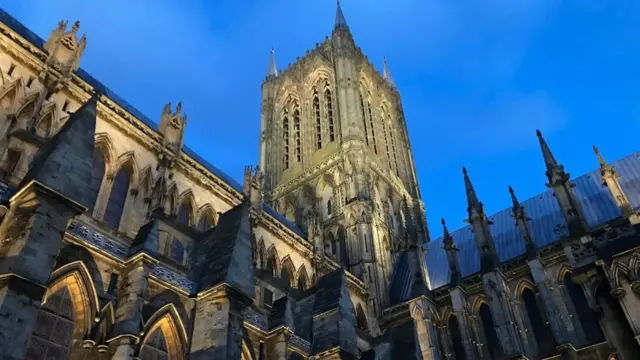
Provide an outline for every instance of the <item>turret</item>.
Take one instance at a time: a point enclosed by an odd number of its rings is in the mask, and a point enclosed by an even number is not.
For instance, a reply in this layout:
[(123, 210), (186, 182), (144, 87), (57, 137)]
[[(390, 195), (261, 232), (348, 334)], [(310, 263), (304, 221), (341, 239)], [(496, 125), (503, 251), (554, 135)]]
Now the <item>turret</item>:
[(449, 267), (450, 273), (450, 283), (452, 286), (456, 286), (460, 284), (462, 278), (461, 273), (458, 256), (459, 249), (455, 246), (453, 237), (451, 236), (449, 232), (444, 218), (442, 218), (441, 223), (443, 227), (443, 248), (447, 255), (447, 259)]
[(529, 259), (533, 259), (537, 256), (537, 252), (529, 224), (530, 218), (526, 215), (524, 207), (520, 204), (518, 200), (512, 187), (509, 185), (509, 192), (511, 197), (512, 203), (512, 216), (515, 221), (517, 226), (524, 241), (525, 245), (526, 252)]
[(546, 185), (553, 190), (564, 216), (569, 229), (570, 235), (579, 237), (584, 235), (588, 232), (588, 227), (584, 219), (578, 202), (572, 190), (574, 185), (570, 182), (570, 174), (565, 172), (564, 166), (558, 163), (553, 155), (540, 131), (536, 130), (546, 168), (546, 174), (549, 181)]
[(499, 264), (499, 259), (489, 227), (492, 223), (486, 216), (483, 208), (483, 204), (479, 200), (468, 175), (466, 168), (463, 168), (464, 181), (468, 205), (467, 209), (469, 218), (465, 221), (470, 224), (474, 235), (475, 241), (479, 251), (481, 263), (481, 273), (489, 272), (497, 268)]

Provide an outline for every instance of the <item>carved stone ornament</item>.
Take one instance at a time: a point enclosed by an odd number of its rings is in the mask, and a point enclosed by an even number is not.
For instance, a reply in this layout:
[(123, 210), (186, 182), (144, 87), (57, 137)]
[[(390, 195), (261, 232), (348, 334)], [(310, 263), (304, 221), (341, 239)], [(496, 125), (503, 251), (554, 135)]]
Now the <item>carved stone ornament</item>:
[(619, 299), (623, 298), (626, 294), (626, 290), (622, 288), (616, 288), (610, 291), (611, 294), (614, 298)]

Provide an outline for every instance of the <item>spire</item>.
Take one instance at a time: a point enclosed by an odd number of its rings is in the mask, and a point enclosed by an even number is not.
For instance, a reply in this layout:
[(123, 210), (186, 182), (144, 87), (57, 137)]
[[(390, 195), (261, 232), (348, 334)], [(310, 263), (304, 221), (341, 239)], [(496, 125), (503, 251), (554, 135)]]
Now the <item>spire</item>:
[(564, 172), (564, 167), (557, 162), (545, 140), (540, 130), (535, 130), (538, 137), (546, 168), (546, 174), (551, 184), (554, 179), (554, 175), (559, 175), (558, 179), (561, 181), (565, 181), (569, 179), (569, 175)]
[(453, 287), (459, 284), (461, 280), (461, 274), (459, 268), (459, 261), (457, 252), (460, 250), (455, 246), (453, 238), (450, 234), (446, 225), (445, 219), (442, 217), (441, 221), (443, 228), (443, 248), (447, 255), (447, 259), (449, 267), (450, 273), (450, 282)]
[(475, 191), (468, 175), (467, 171), (465, 167), (462, 168), (462, 169), (464, 177), (465, 187), (468, 204), (469, 209), (470, 208), (478, 206), (482, 206), (482, 204), (478, 199)]
[(272, 48), (270, 54), (270, 58), (267, 72), (266, 76), (269, 77), (277, 77), (278, 75), (278, 71), (276, 66), (275, 57), (275, 52), (274, 48)]
[(340, 29), (344, 30), (348, 30), (349, 29), (345, 18), (341, 8), (340, 2), (341, 1), (337, 0), (337, 7), (335, 21), (334, 29), (336, 30)]
[(454, 245), (453, 238), (450, 234), (446, 224), (445, 218), (441, 218), (441, 223), (443, 227), (443, 239), (444, 249), (447, 250), (457, 250)]
[(528, 222), (531, 220), (526, 214), (523, 206), (519, 202), (512, 187), (509, 185), (509, 190), (512, 201), (512, 216), (515, 221), (518, 228), (524, 241), (525, 245), (526, 252), (529, 259), (533, 259), (537, 257), (537, 253), (536, 249)]
[(395, 89), (396, 87), (395, 83), (392, 78), (390, 72), (388, 68), (387, 58), (385, 57), (384, 56), (383, 63), (383, 79), (387, 82), (389, 86)]

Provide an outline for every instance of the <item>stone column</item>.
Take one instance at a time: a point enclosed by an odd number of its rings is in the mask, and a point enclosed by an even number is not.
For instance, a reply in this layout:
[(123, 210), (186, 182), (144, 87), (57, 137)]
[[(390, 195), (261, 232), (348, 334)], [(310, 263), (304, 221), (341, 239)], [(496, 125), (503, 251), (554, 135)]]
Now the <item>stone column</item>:
[(547, 318), (554, 336), (558, 344), (564, 344), (568, 343), (579, 344), (583, 343), (578, 335), (573, 323), (572, 318), (564, 300), (559, 286), (550, 286), (544, 267), (538, 258), (528, 261), (529, 267), (534, 281), (538, 289), (545, 308), (547, 312)]
[(117, 348), (111, 360), (129, 360), (133, 358), (139, 341), (142, 321), (142, 308), (144, 304), (144, 296), (147, 290), (148, 279), (153, 267), (158, 261), (145, 254), (141, 253), (135, 256), (126, 264), (123, 273), (124, 278), (120, 283), (119, 297), (115, 316), (115, 323), (113, 327), (111, 337), (108, 343), (115, 343)]
[(483, 282), (484, 292), (487, 296), (497, 335), (500, 341), (504, 355), (508, 357), (514, 357), (523, 353), (523, 347), (522, 340), (518, 331), (516, 328), (515, 317), (510, 306), (503, 275), (497, 270), (483, 274), (482, 278)]
[(198, 297), (191, 343), (190, 360), (206, 360), (211, 359), (240, 360), (244, 330), (243, 323), (243, 312), (252, 302), (251, 298), (233, 289), (225, 284), (221, 284), (202, 293)]
[(458, 322), (467, 360), (474, 360), (478, 358), (473, 339), (474, 339), (471, 327), (467, 320), (466, 313), (466, 300), (463, 292), (461, 288), (457, 287), (450, 291), (450, 294), (454, 311)]
[(36, 317), (46, 290), (47, 283), (61, 245), (64, 233), (71, 218), (85, 210), (82, 206), (36, 181), (32, 181), (22, 188), (11, 200), (10, 210), (3, 220), (0, 228), (0, 358), (15, 359), (23, 359), (32, 329), (36, 322)]

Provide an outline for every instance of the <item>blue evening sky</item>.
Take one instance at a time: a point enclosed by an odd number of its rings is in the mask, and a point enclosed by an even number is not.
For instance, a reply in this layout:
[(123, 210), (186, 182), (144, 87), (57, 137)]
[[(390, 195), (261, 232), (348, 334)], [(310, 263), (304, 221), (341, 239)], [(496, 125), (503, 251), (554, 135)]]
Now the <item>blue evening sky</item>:
[[(371, 61), (381, 67), (383, 56), (388, 58), (390, 70), (402, 96), (420, 184), (432, 235), (441, 235), (439, 220), (444, 215), (452, 229), (462, 225), (467, 211), (461, 167), (465, 165), (489, 214), (511, 205), (506, 185), (512, 184), (521, 201), (545, 190), (544, 168), (534, 130), (540, 128), (559, 161), (576, 177), (598, 166), (590, 147), (596, 143), (607, 160), (617, 159), (640, 149), (640, 2), (636, 0), (342, 0), (342, 6), (353, 35)], [(265, 74), (270, 47), (275, 47), (278, 67), (283, 68), (332, 32), (336, 1), (268, 0), (191, 0), (187, 1), (145, 0), (75, 1), (68, 0), (1, 0), (2, 7), (44, 39), (60, 19), (81, 20), (81, 32), (88, 33), (88, 45), (81, 63), (84, 69), (157, 122), (164, 103), (182, 100), (188, 116), (186, 144), (241, 182), (243, 165), (258, 162), (260, 86)]]

